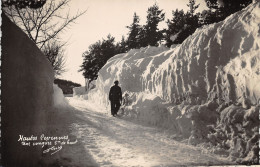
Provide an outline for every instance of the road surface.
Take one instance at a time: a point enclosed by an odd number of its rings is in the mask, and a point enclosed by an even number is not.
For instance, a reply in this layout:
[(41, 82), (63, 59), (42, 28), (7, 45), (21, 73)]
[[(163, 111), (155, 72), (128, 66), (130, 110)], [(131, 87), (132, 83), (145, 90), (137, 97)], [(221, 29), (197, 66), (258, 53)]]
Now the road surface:
[[(81, 143), (81, 148), (87, 151), (98, 165), (104, 167), (116, 166), (120, 167), (127, 166), (168, 166), (191, 165), (217, 165), (230, 164), (230, 162), (209, 153), (205, 150), (201, 148), (192, 146), (182, 142), (174, 140), (171, 133), (155, 127), (149, 127), (129, 121), (123, 118), (116, 118), (111, 116), (105, 111), (94, 111), (96, 107), (88, 103), (77, 98), (67, 97), (69, 103), (75, 110), (75, 114), (79, 121), (71, 123), (70, 128), (73, 135), (77, 136), (77, 140)], [(77, 157), (76, 152), (73, 156)]]

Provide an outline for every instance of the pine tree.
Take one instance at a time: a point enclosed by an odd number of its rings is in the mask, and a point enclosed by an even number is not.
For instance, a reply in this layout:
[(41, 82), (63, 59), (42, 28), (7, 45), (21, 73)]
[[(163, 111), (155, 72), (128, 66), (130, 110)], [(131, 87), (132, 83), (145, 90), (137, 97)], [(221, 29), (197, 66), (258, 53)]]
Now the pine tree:
[(195, 0), (189, 0), (189, 4), (186, 5), (190, 8), (189, 9), (188, 13), (189, 13), (193, 16), (194, 15), (196, 10), (199, 6), (201, 4), (196, 5), (196, 4)]
[(220, 15), (216, 13), (220, 13), (218, 11), (211, 9), (208, 10), (206, 10), (202, 11), (200, 18), (200, 24), (205, 25), (206, 25), (218, 22), (222, 20), (221, 17), (217, 17)]
[(121, 41), (116, 44), (116, 52), (119, 53), (124, 53), (128, 51), (128, 46), (127, 41), (126, 41), (124, 36), (123, 35)]
[(203, 24), (208, 24), (218, 22), (223, 20), (230, 15), (244, 8), (250, 4), (251, 2), (252, 4), (252, 0), (205, 0), (206, 3), (209, 10), (205, 11), (203, 11), (202, 16)]
[(82, 55), (84, 59), (83, 58), (83, 62), (79, 71), (83, 71), (83, 76), (90, 81), (87, 83), (89, 83), (94, 80), (96, 80), (98, 76), (99, 64), (101, 63), (99, 59), (102, 57), (101, 48), (101, 41), (99, 41), (89, 46), (89, 50), (83, 53)]
[(141, 42), (144, 47), (145, 44), (145, 46), (149, 45), (154, 46), (158, 46), (158, 42), (163, 38), (162, 30), (161, 32), (158, 28), (158, 24), (162, 21), (163, 21), (165, 17), (165, 13), (163, 13), (163, 10), (160, 10), (157, 4), (154, 4), (152, 7), (148, 8), (147, 15), (147, 19), (146, 24), (143, 29), (143, 38)]
[(195, 30), (201, 26), (199, 22), (199, 19), (200, 13), (196, 13), (196, 11), (198, 8), (200, 4), (196, 5), (196, 1), (194, 0), (189, 0), (189, 4), (186, 5), (190, 8), (186, 14), (186, 25), (187, 25), (184, 31), (183, 32), (183, 38), (186, 39), (187, 37), (195, 32)]
[(183, 41), (178, 41), (177, 36), (178, 38), (179, 33), (182, 31), (186, 24), (186, 16), (183, 10), (180, 10), (180, 12), (177, 8), (175, 11), (172, 11), (172, 15), (173, 15), (172, 19), (167, 21), (168, 29), (166, 31), (166, 44), (168, 47), (172, 45), (173, 44), (177, 44), (182, 42)]
[(189, 3), (186, 5), (190, 8), (189, 9), (185, 14), (183, 10), (178, 11), (180, 10), (177, 9), (171, 13), (173, 14), (173, 16), (172, 20), (167, 20), (168, 28), (166, 31), (166, 44), (168, 47), (172, 45), (173, 44), (179, 44), (183, 42), (188, 36), (194, 33), (197, 28), (201, 26), (201, 25), (199, 22), (199, 13), (196, 13), (196, 9), (199, 7), (199, 3), (197, 6), (195, 0), (189, 0)]
[(140, 48), (140, 44), (138, 43), (140, 42), (139, 35), (141, 27), (139, 24), (140, 18), (139, 20), (139, 16), (135, 15), (137, 14), (135, 12), (133, 18), (133, 23), (129, 26), (126, 27), (130, 30), (129, 35), (127, 41), (128, 49), (131, 49)]
[(117, 54), (116, 49), (116, 47), (114, 43), (115, 42), (115, 38), (113, 37), (110, 34), (108, 35), (106, 40), (103, 39), (101, 46), (102, 54), (102, 58), (103, 56), (102, 61), (103, 65), (101, 67), (106, 63), (108, 59)]
[(99, 70), (103, 67), (110, 58), (119, 53), (117, 47), (114, 43), (116, 39), (109, 34), (106, 39), (101, 40), (103, 41), (99, 41), (89, 46), (88, 50), (85, 52), (82, 55), (84, 59), (79, 71), (83, 71), (83, 75), (87, 80), (88, 78), (88, 85), (92, 81), (97, 79)]
[(146, 27), (145, 26), (141, 26), (138, 38), (138, 42), (139, 48), (142, 47), (146, 47), (148, 44), (147, 34)]

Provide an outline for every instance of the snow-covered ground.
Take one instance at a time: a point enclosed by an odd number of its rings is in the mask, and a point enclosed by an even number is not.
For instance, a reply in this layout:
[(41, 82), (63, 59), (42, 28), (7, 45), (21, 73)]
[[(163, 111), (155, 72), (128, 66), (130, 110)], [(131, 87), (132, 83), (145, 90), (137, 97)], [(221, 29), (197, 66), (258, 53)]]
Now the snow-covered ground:
[[(71, 124), (71, 130), (73, 133), (83, 145), (85, 150), (87, 150), (100, 167), (111, 166), (115, 167), (132, 166), (164, 166), (187, 165), (215, 165), (232, 164), (227, 160), (215, 155), (211, 154), (205, 149), (198, 147), (191, 146), (184, 142), (177, 141), (171, 132), (155, 127), (144, 126), (144, 125), (134, 123), (126, 119), (118, 117), (112, 117), (107, 113), (106, 108), (98, 107), (79, 98), (72, 97), (67, 97), (69, 104), (78, 111), (74, 111), (75, 115), (82, 120), (79, 122), (75, 122)], [(74, 157), (76, 160), (78, 155), (74, 154)]]
[(109, 109), (108, 93), (110, 88), (115, 80), (119, 80), (124, 95), (128, 94), (126, 98), (129, 103), (123, 106), (124, 111), (122, 114), (124, 119), (128, 119), (135, 120), (144, 124), (169, 130), (173, 134), (181, 135), (184, 138), (188, 139), (190, 144), (200, 146), (207, 148), (212, 148), (214, 153), (224, 155), (234, 162), (246, 164), (253, 164), (258, 163), (259, 155), (258, 148), (259, 128), (260, 92), (260, 34), (259, 36), (260, 29), (259, 25), (260, 19), (260, 2), (255, 2), (243, 10), (231, 15), (221, 22), (202, 27), (186, 39), (182, 44), (168, 48), (163, 46), (155, 47), (148, 46), (140, 49), (133, 49), (126, 53), (116, 55), (110, 59), (99, 72), (96, 84), (96, 88), (89, 91), (84, 95), (80, 95), (89, 102), (101, 107)]

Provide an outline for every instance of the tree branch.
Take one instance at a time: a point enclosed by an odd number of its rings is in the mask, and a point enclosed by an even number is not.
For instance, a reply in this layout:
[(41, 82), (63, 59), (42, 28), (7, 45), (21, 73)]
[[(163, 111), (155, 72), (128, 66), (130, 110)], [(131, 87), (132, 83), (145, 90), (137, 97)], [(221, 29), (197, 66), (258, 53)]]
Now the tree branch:
[(20, 12), (18, 8), (17, 7), (15, 8), (18, 14), (22, 21), (28, 36), (29, 36), (29, 38), (35, 42), (31, 34), (31, 33), (26, 25), (24, 18), (22, 17)]

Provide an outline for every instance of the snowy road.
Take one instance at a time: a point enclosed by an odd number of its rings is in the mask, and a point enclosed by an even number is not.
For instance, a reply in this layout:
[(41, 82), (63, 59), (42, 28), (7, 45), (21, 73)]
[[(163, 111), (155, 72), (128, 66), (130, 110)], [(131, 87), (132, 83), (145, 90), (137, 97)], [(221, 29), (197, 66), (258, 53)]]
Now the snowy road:
[(79, 141), (83, 144), (85, 149), (91, 154), (96, 162), (101, 166), (164, 166), (187, 165), (202, 165), (225, 164), (229, 164), (223, 160), (204, 151), (199, 148), (194, 147), (178, 141), (173, 140), (170, 133), (157, 128), (144, 126), (119, 118), (112, 117), (104, 111), (96, 112), (91, 105), (81, 100), (74, 98), (67, 98), (70, 105), (77, 109), (76, 115), (81, 121), (74, 122), (71, 126), (72, 130), (75, 136), (77, 136)]

